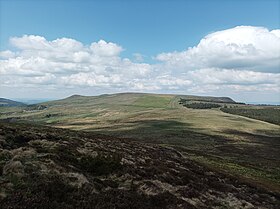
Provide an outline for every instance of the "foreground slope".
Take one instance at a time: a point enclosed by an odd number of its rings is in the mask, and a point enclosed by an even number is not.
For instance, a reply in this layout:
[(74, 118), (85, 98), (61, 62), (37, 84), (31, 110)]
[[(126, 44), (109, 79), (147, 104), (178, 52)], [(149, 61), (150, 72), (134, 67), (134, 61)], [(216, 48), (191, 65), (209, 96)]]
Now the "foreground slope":
[(237, 179), (207, 168), (193, 161), (186, 158), (179, 152), (171, 148), (142, 143), (79, 131), (79, 132), (48, 127), (17, 124), (0, 123), (0, 186), (0, 208), (29, 208), (62, 208), (66, 209), (75, 208), (200, 208), (279, 208), (279, 194), (265, 191)]

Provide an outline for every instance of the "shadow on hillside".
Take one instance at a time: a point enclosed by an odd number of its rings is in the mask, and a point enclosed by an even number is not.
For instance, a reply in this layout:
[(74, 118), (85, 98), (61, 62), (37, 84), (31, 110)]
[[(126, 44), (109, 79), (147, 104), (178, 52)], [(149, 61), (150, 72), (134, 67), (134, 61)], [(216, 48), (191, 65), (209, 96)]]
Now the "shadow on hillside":
[[(280, 140), (279, 136), (273, 135), (275, 133), (267, 133), (267, 130), (257, 130), (258, 134), (256, 133), (252, 133), (237, 131), (238, 130), (227, 129), (229, 130), (224, 130), (224, 133), (234, 135), (243, 137), (249, 140), (254, 143), (258, 143), (260, 144), (267, 145), (280, 146)], [(271, 135), (268, 135), (269, 134)]]
[[(280, 165), (280, 140), (279, 136), (270, 136), (263, 134), (256, 134), (244, 132), (233, 130), (226, 130), (225, 133), (237, 136), (239, 137), (240, 141), (239, 143), (235, 143), (234, 146), (239, 149), (235, 149), (234, 151), (233, 146), (225, 146), (221, 147), (221, 151), (234, 153), (237, 156), (242, 156), (243, 159), (248, 158), (255, 162), (256, 160), (259, 164), (263, 163), (267, 167), (271, 167), (275, 166)], [(262, 130), (260, 133), (264, 133)]]
[[(229, 137), (216, 136), (199, 133), (200, 130), (194, 130), (190, 124), (171, 120), (141, 120), (111, 127), (108, 127), (90, 131), (111, 136), (149, 143), (166, 144), (173, 146), (182, 151), (211, 159), (218, 159), (230, 163), (234, 163), (257, 170), (261, 168), (268, 169), (272, 171), (280, 164), (280, 142), (279, 138), (266, 136), (265, 135), (255, 134), (232, 130), (226, 130), (224, 133)], [(229, 135), (238, 136), (238, 140), (233, 138)]]
[(118, 124), (113, 124), (109, 127), (94, 129), (89, 129), (89, 131), (102, 134), (119, 137), (120, 138), (130, 138), (130, 139), (144, 142), (166, 144), (187, 146), (196, 144), (196, 146), (205, 145), (209, 145), (222, 144), (226, 142), (226, 140), (220, 137), (199, 133), (200, 130), (193, 130), (192, 125), (188, 123), (185, 123), (173, 120), (142, 120), (138, 121), (129, 122), (120, 125)]

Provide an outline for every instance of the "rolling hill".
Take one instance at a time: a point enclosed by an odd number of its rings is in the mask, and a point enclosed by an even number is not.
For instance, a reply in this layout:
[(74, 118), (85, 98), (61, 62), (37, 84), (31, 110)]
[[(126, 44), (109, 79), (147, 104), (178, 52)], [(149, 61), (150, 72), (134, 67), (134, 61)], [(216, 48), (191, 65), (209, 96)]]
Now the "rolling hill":
[(12, 107), (19, 106), (26, 106), (26, 104), (19, 102), (8, 99), (2, 98), (0, 98), (0, 106)]
[[(15, 121), (23, 123), (47, 125), (48, 127), (69, 129), (79, 131), (84, 131), (94, 134), (101, 134), (111, 137), (127, 139), (131, 141), (160, 145), (177, 150), (187, 159), (228, 175), (232, 175), (241, 180), (269, 191), (280, 191), (279, 161), (280, 157), (280, 126), (270, 123), (257, 119), (246, 117), (242, 115), (231, 114), (224, 112), (219, 108), (205, 109), (194, 109), (185, 107), (179, 102), (182, 98), (194, 103), (199, 102), (211, 103), (234, 108), (248, 108), (255, 109), (272, 107), (260, 107), (238, 103), (227, 97), (203, 97), (179, 95), (150, 94), (136, 93), (121, 93), (117, 94), (94, 96), (88, 96), (74, 95), (65, 99), (41, 103), (36, 105), (32, 108), (2, 108), (0, 118), (6, 122)], [(280, 109), (276, 109), (277, 114)]]

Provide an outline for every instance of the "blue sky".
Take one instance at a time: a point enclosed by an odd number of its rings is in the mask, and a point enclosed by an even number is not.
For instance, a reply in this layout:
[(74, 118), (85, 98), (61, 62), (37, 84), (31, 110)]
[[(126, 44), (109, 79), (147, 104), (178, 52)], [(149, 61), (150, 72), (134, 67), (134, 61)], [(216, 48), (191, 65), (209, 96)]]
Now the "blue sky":
[[(109, 53), (117, 59), (124, 59), (108, 65), (108, 60), (102, 58), (104, 64), (98, 68), (90, 68), (90, 70), (73, 71), (64, 66), (63, 70), (64, 76), (59, 73), (48, 70), (36, 74), (23, 66), (13, 73), (5, 71), (3, 75), (12, 80), (19, 79), (17, 85), (9, 83), (2, 85), (0, 95), (18, 97), (42, 97), (38, 92), (29, 89), (36, 87), (51, 97), (62, 97), (74, 93), (89, 94), (93, 91), (99, 93), (118, 92), (124, 90), (169, 93), (213, 94), (220, 95), (227, 93), (240, 100), (263, 101), (279, 101), (279, 97), (272, 97), (279, 88), (276, 83), (279, 76), (278, 63), (267, 66), (263, 63), (259, 63), (259, 66), (253, 66), (249, 61), (242, 58), (242, 62), (247, 64), (237, 68), (240, 64), (240, 57), (238, 57), (239, 63), (233, 63), (236, 57), (225, 63), (221, 63), (211, 60), (204, 65), (194, 64), (192, 68), (187, 67), (193, 64), (186, 60), (207, 56), (204, 51), (211, 51), (209, 47), (200, 47), (202, 51), (195, 57), (190, 56), (196, 50), (188, 51), (188, 47), (198, 47), (201, 40), (216, 32), (228, 30), (241, 26), (248, 26), (248, 28), (230, 30), (230, 33), (242, 36), (244, 33), (252, 35), (252, 41), (259, 32), (259, 27), (268, 30), (260, 32), (272, 42), (279, 39), (270, 38), (272, 31), (280, 28), (280, 0), (230, 0), (226, 1), (218, 0), (209, 1), (205, 0), (188, 1), (178, 0), (102, 0), (95, 1), (85, 0), (45, 0), (0, 0), (0, 50), (5, 52), (2, 59), (4, 68), (7, 69), (21, 59), (30, 62), (34, 55), (45, 50), (34, 46), (32, 54), (24, 41), (40, 45), (40, 40), (32, 36), (43, 37), (47, 43), (53, 47), (52, 41), (64, 38), (70, 38), (82, 44), (84, 49), (75, 49), (73, 53), (82, 51), (88, 53), (92, 43), (96, 43), (104, 50), (106, 44), (112, 43), (109, 48), (115, 51)], [(109, 79), (106, 73), (109, 68), (115, 71), (123, 67), (140, 70), (127, 80), (117, 80), (126, 74), (122, 71), (116, 73), (115, 77)], [(201, 86), (201, 89), (209, 89), (209, 85), (213, 87), (208, 91), (200, 91), (198, 83), (199, 72), (205, 75), (207, 71), (214, 78)], [(58, 63), (57, 59), (53, 60), (48, 58), (56, 55), (61, 49), (55, 48), (56, 52), (50, 55), (37, 58), (47, 64)], [(19, 94), (20, 81), (26, 84), (31, 76), (37, 76), (38, 84), (23, 85)], [(247, 47), (252, 43), (256, 50), (263, 51), (261, 40), (257, 43), (246, 40)], [(206, 41), (220, 40), (226, 42), (227, 35), (215, 35)], [(226, 46), (245, 44), (243, 40), (235, 39)], [(138, 87), (132, 86), (124, 86), (120, 84), (129, 82), (134, 83), (139, 81)], [(234, 73), (235, 80), (226, 79), (224, 74), (229, 74)], [(113, 79), (116, 84), (108, 87), (107, 80)], [(245, 78), (253, 72), (254, 82)], [(79, 82), (69, 83), (70, 78), (80, 79)], [(267, 92), (257, 93), (262, 88), (268, 88)], [(260, 84), (259, 89), (247, 87)], [(230, 86), (231, 92), (225, 91), (226, 85)], [(11, 55), (14, 60), (6, 55), (11, 52), (16, 54)], [(148, 84), (151, 81), (158, 79), (156, 84)], [(57, 88), (67, 87), (63, 92)], [(92, 80), (87, 80), (83, 77), (92, 77)], [(12, 37), (17, 37), (18, 39), (10, 41)], [(270, 56), (269, 60), (279, 58)], [(143, 72), (147, 72), (143, 81)], [(100, 40), (104, 40), (105, 44), (99, 43)], [(86, 64), (79, 61), (79, 66)], [(88, 61), (88, 66), (95, 61)], [(268, 80), (260, 80), (261, 76)], [(19, 39), (24, 35), (29, 37)], [(210, 55), (202, 60), (209, 59)], [(127, 58), (131, 63), (125, 62)], [(52, 79), (49, 83), (44, 81)], [(7, 64), (9, 58), (10, 62), (8, 67)], [(213, 72), (219, 76), (213, 76)], [(95, 57), (96, 53), (90, 54)], [(140, 61), (142, 65), (138, 65)]]
[(34, 34), (43, 36), (49, 40), (55, 39), (61, 37), (67, 37), (75, 39), (89, 45), (92, 41), (102, 39), (120, 44), (126, 49), (121, 56), (129, 57), (134, 53), (141, 53), (150, 57), (162, 52), (179, 51), (197, 44), (201, 38), (211, 32), (234, 27), (240, 25), (266, 26), (269, 29), (279, 28), (279, 13), (280, 1), (276, 0), (231, 0), (227, 1), (217, 0), (195, 0), (191, 1), (177, 0), (173, 1), (163, 0), (98, 0), (94, 1), (86, 0), (72, 0), (68, 1), (64, 0), (1, 0), (1, 49), (6, 48), (8, 43), (9, 37), (16, 36), (21, 36), (24, 34)]

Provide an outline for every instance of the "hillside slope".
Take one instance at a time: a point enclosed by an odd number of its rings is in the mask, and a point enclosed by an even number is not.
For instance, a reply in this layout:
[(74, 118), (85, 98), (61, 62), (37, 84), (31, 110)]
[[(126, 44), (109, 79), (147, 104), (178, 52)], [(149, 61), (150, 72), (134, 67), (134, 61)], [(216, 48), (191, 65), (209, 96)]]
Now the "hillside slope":
[(0, 98), (0, 106), (10, 107), (21, 106), (26, 106), (26, 104), (19, 102), (11, 100), (10, 99)]
[(265, 191), (228, 176), (202, 166), (193, 161), (183, 157), (181, 153), (171, 148), (166, 148), (161, 146), (135, 142), (128, 140), (109, 137), (79, 131), (79, 132), (48, 127), (19, 124), (0, 124), (1, 133), (0, 138), (0, 208), (5, 209), (62, 208), (66, 209), (79, 208), (135, 208), (139, 209), (158, 208), (278, 208), (279, 204), (279, 194)]

